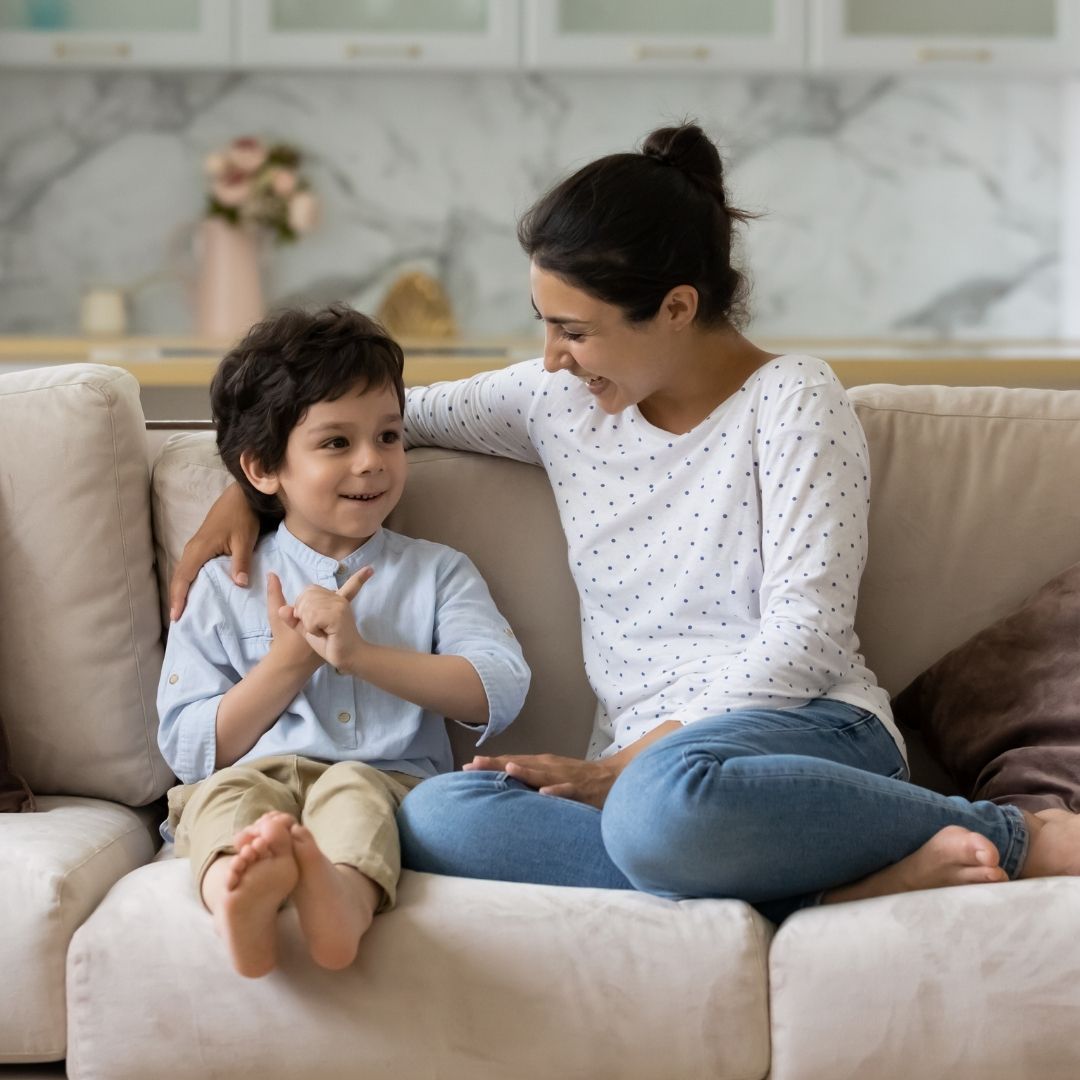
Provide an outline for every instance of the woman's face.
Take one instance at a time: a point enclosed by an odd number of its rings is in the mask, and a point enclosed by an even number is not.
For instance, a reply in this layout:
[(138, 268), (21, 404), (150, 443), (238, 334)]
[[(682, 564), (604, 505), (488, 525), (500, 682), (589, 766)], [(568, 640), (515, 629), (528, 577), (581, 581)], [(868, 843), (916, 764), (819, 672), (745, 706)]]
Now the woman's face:
[(615, 414), (632, 405), (639, 405), (667, 388), (672, 347), (672, 320), (663, 308), (653, 319), (638, 323), (628, 322), (620, 308), (598, 299), (571, 285), (556, 275), (539, 267), (533, 262), (530, 271), (533, 306), (545, 325), (544, 366), (548, 372), (567, 371), (579, 378), (604, 412)]

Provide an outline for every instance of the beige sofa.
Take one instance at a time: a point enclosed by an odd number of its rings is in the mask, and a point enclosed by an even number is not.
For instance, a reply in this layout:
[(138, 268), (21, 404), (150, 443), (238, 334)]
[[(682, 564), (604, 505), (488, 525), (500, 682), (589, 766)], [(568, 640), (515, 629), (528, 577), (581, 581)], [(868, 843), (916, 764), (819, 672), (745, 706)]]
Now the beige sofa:
[[(284, 1078), (564, 1078), (637, 1080), (867, 1078), (1074, 1078), (1080, 1074), (1080, 881), (1064, 879), (942, 890), (799, 912), (777, 930), (740, 901), (669, 901), (638, 894), (495, 883), (405, 873), (396, 911), (380, 917), (354, 967), (337, 975), (313, 968), (296, 945), (287, 910), (282, 968), (262, 981), (235, 976), (193, 891), (185, 863), (156, 848), (157, 800), (172, 782), (156, 751), (154, 700), (161, 656), (160, 588), (187, 537), (225, 481), (209, 431), (175, 435), (160, 454), (160, 433), (148, 444), (135, 381), (119, 369), (81, 364), (0, 376), (0, 701), (17, 763), (39, 795), (39, 814), (0, 815), (0, 1063), (61, 1061), (77, 1080), (169, 1080), (194, 1076)], [(1080, 556), (1080, 392), (876, 386), (852, 392), (870, 442), (874, 482), (871, 554), (858, 623), (869, 662), (890, 691)], [(535, 676), (525, 712), (498, 744), (505, 749), (583, 752), (593, 705), (581, 672), (576, 603), (544, 474), (533, 467), (446, 451), (414, 451), (408, 491), (391, 527), (461, 547), (474, 558), (520, 637)], [(939, 783), (913, 745), (916, 779)]]

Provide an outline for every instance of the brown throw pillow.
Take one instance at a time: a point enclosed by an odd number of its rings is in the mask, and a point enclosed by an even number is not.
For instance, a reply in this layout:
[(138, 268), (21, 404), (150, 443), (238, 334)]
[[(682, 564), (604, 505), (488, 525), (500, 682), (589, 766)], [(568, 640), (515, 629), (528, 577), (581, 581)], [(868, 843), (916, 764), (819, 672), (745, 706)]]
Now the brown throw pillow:
[(11, 770), (10, 753), (2, 718), (0, 718), (0, 812), (32, 811), (34, 807), (33, 797), (26, 783)]
[(920, 731), (929, 749), (968, 798), (1013, 804), (1031, 812), (1052, 808), (1080, 812), (1080, 566), (1079, 562), (1043, 586), (1016, 611), (967, 640), (923, 673), (898, 695), (893, 704), (897, 721)]

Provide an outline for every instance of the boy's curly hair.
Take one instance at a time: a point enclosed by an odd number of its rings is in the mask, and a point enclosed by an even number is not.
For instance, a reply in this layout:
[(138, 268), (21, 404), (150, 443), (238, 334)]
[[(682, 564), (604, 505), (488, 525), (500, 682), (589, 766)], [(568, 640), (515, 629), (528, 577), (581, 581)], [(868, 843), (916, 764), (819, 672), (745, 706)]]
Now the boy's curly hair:
[(257, 324), (221, 361), (210, 386), (212, 416), (217, 427), (217, 445), (222, 460), (241, 487), (265, 531), (283, 518), (283, 509), (277, 497), (261, 493), (250, 484), (240, 465), (241, 453), (248, 451), (269, 471), (278, 470), (284, 461), (289, 435), (314, 403), (338, 399), (359, 382), (366, 388), (393, 387), (404, 412), (403, 350), (376, 321), (342, 303), (318, 311), (284, 310)]

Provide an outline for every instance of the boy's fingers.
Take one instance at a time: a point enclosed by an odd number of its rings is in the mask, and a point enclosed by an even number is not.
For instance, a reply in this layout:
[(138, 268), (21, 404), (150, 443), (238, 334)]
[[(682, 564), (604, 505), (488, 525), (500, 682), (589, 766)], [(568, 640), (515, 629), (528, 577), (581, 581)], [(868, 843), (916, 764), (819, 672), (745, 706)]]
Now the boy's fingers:
[(374, 569), (369, 566), (365, 566), (356, 571), (337, 591), (339, 595), (350, 601), (356, 597), (364, 583), (373, 575)]
[(273, 607), (278, 608), (286, 604), (280, 579), (275, 573), (271, 572), (267, 574), (267, 588), (268, 598)]

